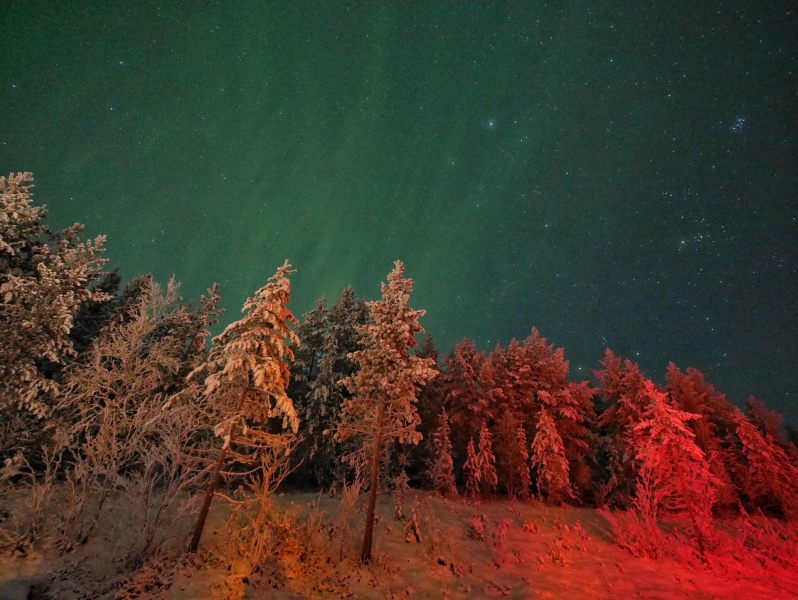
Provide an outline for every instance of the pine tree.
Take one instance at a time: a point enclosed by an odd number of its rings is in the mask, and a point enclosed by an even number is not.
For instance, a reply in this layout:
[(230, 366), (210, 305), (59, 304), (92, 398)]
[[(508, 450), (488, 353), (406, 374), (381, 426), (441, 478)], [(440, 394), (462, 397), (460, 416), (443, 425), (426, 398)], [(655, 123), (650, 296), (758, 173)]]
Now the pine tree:
[(543, 408), (539, 414), (536, 433), (531, 446), (532, 453), (531, 458), (532, 466), (537, 470), (537, 483), (538, 491), (541, 496), (545, 495), (549, 501), (556, 502), (562, 501), (566, 495), (571, 495), (569, 479), (569, 466), (565, 456), (564, 446), (553, 419), (547, 409)]
[(426, 311), (412, 309), (407, 305), (412, 291), (412, 280), (403, 278), (404, 266), (401, 261), (396, 261), (394, 270), (388, 275), (388, 284), (382, 284), (382, 300), (369, 303), (374, 322), (358, 328), (363, 348), (349, 355), (360, 365), (360, 370), (342, 382), (355, 396), (343, 402), (336, 438), (341, 443), (354, 436), (365, 438), (373, 445), (371, 464), (371, 488), (361, 560), (366, 563), (370, 560), (380, 463), (384, 441), (417, 444), (422, 436), (416, 430), (419, 420), (415, 404), (418, 388), (437, 374), (432, 360), (412, 355), (409, 350), (417, 345), (415, 334), (425, 332), (417, 321)]
[[(28, 173), (13, 174), (0, 178), (0, 340), (0, 418), (5, 428), (18, 421), (20, 412), (27, 418), (42, 419), (50, 414), (52, 398), (60, 392), (57, 382), (46, 377), (41, 367), (49, 363), (60, 364), (75, 353), (70, 333), (79, 310), (88, 303), (105, 301), (109, 295), (90, 285), (100, 277), (105, 238), (99, 235), (93, 243), (80, 241), (79, 234), (83, 226), (78, 223), (54, 235), (44, 223), (47, 211), (45, 206), (32, 207), (32, 175)], [(13, 443), (14, 435), (7, 430), (2, 432), (3, 445)]]
[(270, 419), (282, 419), (282, 430), (289, 429), (295, 434), (299, 426), (299, 418), (292, 402), (286, 393), (290, 375), (289, 363), (294, 358), (287, 341), (299, 346), (299, 339), (289, 325), (299, 323), (287, 306), (290, 300), (290, 282), (287, 275), (294, 272), (287, 260), (254, 296), (245, 302), (243, 310), (246, 316), (230, 325), (219, 335), (213, 339), (213, 347), (206, 360), (189, 375), (188, 380), (203, 378), (205, 395), (216, 416), (214, 431), (217, 437), (223, 437), (224, 442), (213, 469), (211, 479), (189, 549), (193, 553), (197, 549), (209, 508), (228, 454), (237, 460), (249, 464), (261, 464), (261, 454), (288, 452), (290, 448), (290, 435), (270, 432)]
[(431, 472), (433, 484), (433, 489), (445, 497), (457, 495), (457, 489), (454, 474), (454, 468), (452, 454), (452, 446), (450, 440), (450, 431), (447, 413), (443, 408), (440, 417), (440, 425), (437, 431), (433, 434), (434, 448), (434, 454)]
[(466, 495), (472, 498), (476, 498), (480, 495), (481, 481), (481, 471), (479, 461), (475, 449), (473, 438), (468, 441), (467, 452), (467, 457), (463, 468), (466, 478)]
[(495, 465), (495, 458), (492, 447), (492, 436), (484, 420), (481, 425), (479, 436), (479, 451), (477, 455), (477, 463), (480, 474), (480, 479), (482, 486), (482, 491), (491, 494), (495, 494), (498, 481)]

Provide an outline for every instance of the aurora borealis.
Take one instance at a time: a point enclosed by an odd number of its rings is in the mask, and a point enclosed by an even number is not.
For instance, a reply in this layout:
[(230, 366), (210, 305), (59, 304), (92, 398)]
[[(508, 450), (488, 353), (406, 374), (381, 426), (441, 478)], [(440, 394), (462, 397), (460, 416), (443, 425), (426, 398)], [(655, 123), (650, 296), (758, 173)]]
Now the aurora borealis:
[(36, 200), (49, 206), (52, 227), (84, 222), (89, 236), (108, 234), (108, 262), (127, 278), (150, 271), (161, 282), (175, 274), (189, 300), (218, 280), (229, 320), (287, 257), (295, 267), (292, 308), (300, 316), (322, 295), (332, 298), (350, 282), (361, 296), (374, 299), (395, 258), (402, 259), (416, 286), (411, 305), (428, 311), (422, 322), (443, 351), (467, 335), (483, 349), (527, 335), (532, 326), (566, 351), (575, 378), (587, 377), (608, 346), (659, 382), (669, 362), (700, 369), (737, 403), (752, 393), (796, 421), (798, 211), (796, 157), (798, 22), (790, 3), (400, 3), (253, 3), (4, 2), (0, 8), (0, 172), (33, 171)]

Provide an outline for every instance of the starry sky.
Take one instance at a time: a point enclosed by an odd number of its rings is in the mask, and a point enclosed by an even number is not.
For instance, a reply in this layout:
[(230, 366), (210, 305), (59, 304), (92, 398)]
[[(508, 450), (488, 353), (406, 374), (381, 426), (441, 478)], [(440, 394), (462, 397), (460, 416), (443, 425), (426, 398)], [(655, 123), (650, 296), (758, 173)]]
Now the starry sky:
[(350, 282), (362, 296), (375, 300), (394, 259), (402, 259), (416, 286), (411, 305), (428, 311), (422, 322), (444, 351), (467, 335), (485, 349), (527, 336), (532, 326), (566, 351), (575, 378), (587, 377), (607, 347), (638, 362), (659, 383), (669, 362), (699, 368), (737, 403), (753, 393), (798, 423), (798, 224), (796, 116), (798, 112), (798, 20), (791, 2), (300, 2), (29, 2), (0, 2), (0, 172), (34, 171), (36, 200), (49, 206), (52, 227), (85, 222), (88, 235), (107, 234), (109, 266), (119, 266), (124, 277), (150, 272), (163, 282), (174, 274), (190, 299), (218, 280), (229, 320), (287, 257), (299, 271), (293, 277), (293, 310), (301, 315), (324, 293), (331, 299)]

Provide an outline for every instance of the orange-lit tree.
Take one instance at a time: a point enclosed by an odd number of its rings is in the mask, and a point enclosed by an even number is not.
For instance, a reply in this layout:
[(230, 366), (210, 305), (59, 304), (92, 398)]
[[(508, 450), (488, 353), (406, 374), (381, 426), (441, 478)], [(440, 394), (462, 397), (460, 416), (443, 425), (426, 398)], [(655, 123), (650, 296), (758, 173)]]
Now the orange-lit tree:
[[(258, 473), (259, 468), (273, 463), (272, 457), (290, 451), (293, 435), (282, 432), (272, 433), (269, 426), (270, 419), (282, 419), (282, 429), (297, 433), (299, 418), (292, 402), (286, 393), (290, 375), (289, 364), (294, 357), (288, 343), (299, 344), (299, 340), (289, 325), (299, 323), (287, 306), (290, 300), (290, 282), (287, 275), (294, 272), (287, 260), (263, 287), (244, 303), (245, 317), (227, 326), (223, 333), (213, 339), (213, 347), (206, 360), (189, 375), (188, 380), (202, 380), (216, 436), (223, 439), (223, 444), (213, 467), (211, 478), (189, 548), (194, 553), (197, 549), (207, 515), (227, 458), (253, 466), (248, 471)], [(263, 477), (269, 477), (270, 473), (259, 473)], [(261, 486), (267, 486), (268, 482), (260, 481)]]
[(418, 320), (426, 311), (409, 308), (408, 303), (412, 289), (412, 279), (404, 279), (404, 264), (397, 260), (394, 269), (388, 276), (388, 284), (382, 283), (382, 300), (369, 303), (373, 322), (358, 328), (363, 349), (349, 355), (360, 365), (359, 371), (342, 382), (354, 396), (343, 402), (336, 438), (340, 443), (355, 436), (362, 438), (366, 446), (372, 444), (370, 494), (361, 560), (366, 562), (370, 561), (376, 502), (383, 442), (398, 439), (400, 443), (418, 443), (422, 436), (416, 429), (419, 419), (415, 405), (419, 388), (437, 374), (433, 360), (412, 355), (409, 350), (417, 345), (415, 335), (424, 331)]

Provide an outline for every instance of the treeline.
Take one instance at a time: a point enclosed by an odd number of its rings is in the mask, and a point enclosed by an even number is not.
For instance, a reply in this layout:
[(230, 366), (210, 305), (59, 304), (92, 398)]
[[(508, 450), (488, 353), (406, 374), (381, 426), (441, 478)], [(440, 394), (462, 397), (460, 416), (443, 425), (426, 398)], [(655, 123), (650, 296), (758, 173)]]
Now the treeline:
[(378, 302), (365, 302), (349, 287), (330, 305), (322, 298), (300, 323), (288, 309), (291, 269), (287, 263), (244, 305), (245, 316), (207, 344), (210, 327), (219, 320), (219, 289), (215, 284), (196, 306), (182, 303), (176, 282), (163, 289), (149, 277), (136, 278), (120, 291), (120, 275), (103, 271), (104, 237), (83, 243), (79, 224), (57, 233), (45, 226), (46, 208), (33, 206), (30, 173), (0, 177), (0, 456), (6, 481), (44, 471), (56, 478), (80, 466), (84, 487), (103, 496), (145, 472), (161, 487), (168, 480), (179, 481), (178, 492), (202, 489), (215, 462), (221, 478), (232, 485), (264, 490), (285, 479), (298, 488), (339, 489), (353, 481), (381, 481), (372, 491), (405, 482), (446, 495), (536, 497), (547, 502), (634, 508), (651, 518), (664, 513), (690, 515), (700, 541), (713, 514), (756, 511), (786, 519), (798, 515), (798, 449), (795, 429), (783, 428), (780, 416), (752, 397), (743, 412), (706, 381), (701, 371), (669, 365), (664, 388), (652, 383), (635, 364), (607, 350), (593, 381), (571, 382), (565, 354), (533, 329), (529, 337), (486, 353), (466, 339), (441, 358), (430, 335), (415, 349), (421, 314), (408, 306), (412, 285), (398, 261)]

